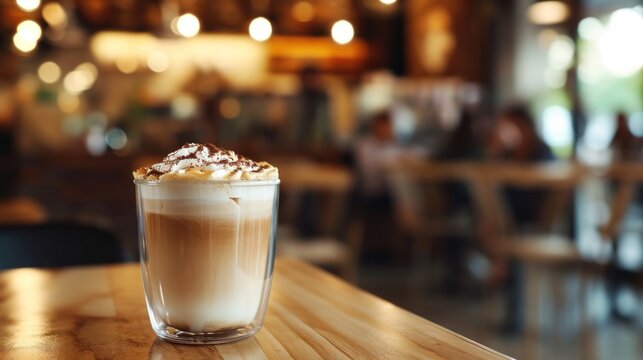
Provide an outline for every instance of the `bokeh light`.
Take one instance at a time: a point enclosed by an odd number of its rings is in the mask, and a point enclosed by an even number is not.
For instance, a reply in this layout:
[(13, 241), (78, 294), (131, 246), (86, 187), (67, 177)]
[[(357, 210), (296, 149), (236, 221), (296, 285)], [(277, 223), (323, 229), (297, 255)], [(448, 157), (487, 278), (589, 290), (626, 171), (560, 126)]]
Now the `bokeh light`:
[(164, 71), (168, 69), (170, 62), (168, 54), (162, 51), (155, 50), (149, 53), (147, 60), (147, 65), (150, 70), (154, 72), (159, 73)]
[(600, 20), (593, 17), (588, 17), (580, 21), (578, 28), (578, 32), (580, 37), (585, 40), (595, 40), (599, 38), (603, 31), (604, 27)]
[(64, 88), (68, 93), (73, 95), (77, 95), (87, 90), (92, 86), (95, 79), (90, 71), (83, 69), (75, 69), (66, 75), (63, 80), (63, 84)]
[(43, 18), (50, 26), (58, 28), (65, 26), (67, 23), (67, 16), (64, 9), (60, 3), (56, 2), (51, 2), (44, 5), (42, 9), (42, 14)]
[(128, 74), (135, 72), (138, 68), (138, 62), (136, 58), (132, 57), (120, 57), (115, 60), (115, 65), (119, 71), (123, 73)]
[(20, 34), (16, 33), (13, 37), (13, 43), (15, 47), (15, 48), (24, 53), (27, 53), (32, 51), (36, 48), (37, 44), (37, 41), (35, 41), (23, 38)]
[(563, 1), (557, 0), (552, 0), (550, 1), (539, 1), (535, 2), (529, 7), (527, 15), (530, 21), (535, 24), (542, 25), (548, 25), (560, 23), (566, 20), (569, 15), (569, 8)]
[(269, 20), (263, 17), (257, 17), (250, 22), (249, 29), (249, 33), (250, 37), (257, 41), (264, 41), (270, 38), (272, 34), (272, 26)]
[(40, 5), (41, 1), (39, 0), (16, 0), (16, 3), (20, 9), (27, 12), (31, 12), (37, 9)]
[(50, 84), (54, 83), (60, 79), (61, 73), (61, 69), (56, 63), (49, 61), (42, 63), (39, 67), (37, 71), (38, 77), (44, 82)]
[(193, 117), (196, 113), (198, 108), (198, 104), (196, 99), (192, 95), (185, 93), (180, 94), (173, 99), (171, 103), (171, 111), (172, 115), (178, 119), (187, 119)]
[(561, 106), (554, 105), (548, 107), (543, 111), (542, 120), (542, 136), (544, 141), (553, 148), (559, 148), (572, 145), (574, 134), (572, 123), (571, 114), (569, 110)]
[(625, 78), (633, 75), (639, 71), (643, 66), (643, 46), (641, 46), (643, 35), (643, 16), (640, 12), (633, 9), (621, 9), (612, 13), (606, 30), (599, 41), (599, 46), (601, 61), (608, 72), (617, 77)]
[(93, 156), (99, 156), (105, 153), (106, 149), (106, 143), (104, 137), (104, 129), (98, 125), (90, 127), (86, 137), (86, 148), (89, 153)]
[(29, 20), (25, 20), (18, 25), (16, 29), (16, 34), (27, 41), (33, 42), (37, 42), (41, 38), (42, 34), (42, 28), (35, 21)]
[(354, 31), (353, 27), (351, 23), (345, 20), (339, 20), (333, 24), (331, 31), (331, 35), (333, 40), (337, 43), (342, 45), (349, 43), (353, 39), (354, 35)]
[(292, 15), (295, 20), (302, 22), (307, 22), (311, 21), (314, 17), (314, 8), (312, 4), (308, 1), (299, 1), (293, 5), (292, 10)]
[(96, 79), (98, 75), (98, 68), (93, 63), (89, 62), (85, 62), (80, 64), (76, 67), (76, 71), (83, 73), (83, 75), (87, 80), (87, 81), (91, 83), (95, 82)]
[(227, 97), (222, 99), (219, 106), (219, 110), (222, 116), (227, 119), (233, 119), (238, 117), (241, 111), (241, 107), (239, 101), (235, 98), (231, 97)]
[(565, 70), (570, 68), (573, 62), (574, 54), (574, 43), (572, 39), (565, 35), (558, 35), (549, 49), (548, 54), (548, 63), (551, 68), (558, 70)]
[(381, 3), (387, 5), (391, 5), (397, 2), (397, 0), (379, 0)]
[(128, 138), (124, 130), (117, 128), (113, 128), (106, 132), (105, 137), (105, 142), (111, 149), (116, 150), (120, 150), (124, 148), (127, 144)]
[(176, 25), (176, 32), (180, 35), (187, 38), (196, 36), (200, 30), (200, 23), (198, 18), (194, 15), (190, 13), (186, 13), (177, 18)]

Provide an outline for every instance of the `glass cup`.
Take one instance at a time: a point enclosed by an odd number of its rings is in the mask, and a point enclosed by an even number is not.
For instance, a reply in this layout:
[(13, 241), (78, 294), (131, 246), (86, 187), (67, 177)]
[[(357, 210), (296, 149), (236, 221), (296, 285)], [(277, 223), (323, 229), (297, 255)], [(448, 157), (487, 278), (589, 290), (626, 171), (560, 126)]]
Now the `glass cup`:
[(147, 181), (135, 180), (139, 229), (140, 260), (147, 307), (152, 327), (159, 337), (173, 342), (193, 344), (216, 344), (239, 340), (253, 335), (261, 328), (268, 301), (274, 262), (279, 180), (217, 181)]

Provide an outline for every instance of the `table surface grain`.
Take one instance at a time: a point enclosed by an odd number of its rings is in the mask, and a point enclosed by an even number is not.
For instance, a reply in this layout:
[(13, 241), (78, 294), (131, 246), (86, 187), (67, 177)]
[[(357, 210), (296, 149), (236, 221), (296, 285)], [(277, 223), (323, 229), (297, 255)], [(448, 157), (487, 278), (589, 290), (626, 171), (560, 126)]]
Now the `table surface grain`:
[(263, 329), (254, 337), (231, 344), (206, 346), (178, 345), (158, 340), (151, 329), (145, 305), (139, 268), (136, 264), (55, 269), (19, 269), (0, 272), (0, 358), (5, 359), (373, 359), (498, 359), (507, 357), (391, 304), (300, 261), (289, 259), (277, 259), (270, 301)]

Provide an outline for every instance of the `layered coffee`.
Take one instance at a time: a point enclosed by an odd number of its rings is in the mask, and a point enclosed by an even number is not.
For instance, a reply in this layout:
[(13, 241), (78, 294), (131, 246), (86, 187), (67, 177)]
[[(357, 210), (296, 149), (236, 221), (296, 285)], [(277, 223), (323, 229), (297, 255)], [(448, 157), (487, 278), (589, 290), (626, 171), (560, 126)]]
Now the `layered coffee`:
[(273, 230), (278, 181), (277, 169), (266, 163), (257, 163), (211, 145), (188, 144), (164, 159), (162, 163), (138, 170), (134, 174), (138, 181), (139, 215), (141, 222), (141, 247), (143, 274), (151, 320), (169, 333), (178, 332), (201, 334), (246, 330), (250, 331), (259, 326), (265, 310), (267, 293), (269, 289), (274, 247)]

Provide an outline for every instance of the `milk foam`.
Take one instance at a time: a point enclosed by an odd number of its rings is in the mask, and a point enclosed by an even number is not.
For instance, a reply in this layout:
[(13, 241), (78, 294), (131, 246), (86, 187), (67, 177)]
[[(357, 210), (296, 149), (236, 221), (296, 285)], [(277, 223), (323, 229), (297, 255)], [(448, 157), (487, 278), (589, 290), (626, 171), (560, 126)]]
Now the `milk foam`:
[(146, 211), (162, 214), (186, 217), (200, 217), (225, 219), (238, 217), (242, 211), (244, 218), (271, 216), (272, 212), (273, 200), (276, 195), (276, 189), (269, 181), (264, 185), (255, 185), (241, 186), (222, 183), (203, 182), (199, 183), (171, 182), (162, 182), (162, 183), (139, 186), (140, 195), (145, 204)]

